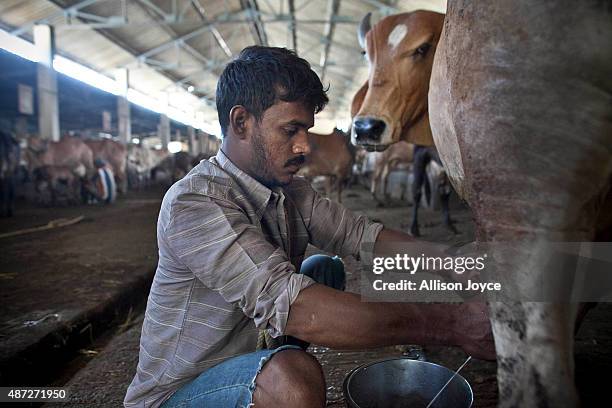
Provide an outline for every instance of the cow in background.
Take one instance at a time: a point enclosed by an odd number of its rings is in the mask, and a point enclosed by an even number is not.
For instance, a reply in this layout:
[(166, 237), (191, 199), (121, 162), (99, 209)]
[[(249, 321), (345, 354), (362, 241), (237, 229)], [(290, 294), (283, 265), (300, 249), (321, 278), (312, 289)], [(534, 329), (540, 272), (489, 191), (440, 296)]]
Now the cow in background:
[(93, 161), (93, 151), (82, 140), (76, 137), (66, 136), (55, 142), (37, 137), (30, 137), (27, 141), (27, 147), (24, 152), (29, 173), (32, 174), (36, 168), (46, 166), (63, 166), (68, 168), (79, 176), (92, 177), (95, 172)]
[(351, 178), (354, 160), (355, 150), (350, 141), (350, 137), (335, 127), (331, 134), (324, 135), (308, 132), (309, 143), (311, 151), (310, 154), (305, 156), (305, 163), (298, 173), (311, 181), (318, 176), (324, 176), (328, 178), (327, 182), (326, 191), (329, 196), (332, 188), (336, 190), (338, 195), (338, 202), (341, 202), (341, 197), (343, 185)]
[[(153, 168), (151, 172), (152, 179), (158, 181), (162, 180), (167, 183), (172, 184), (185, 176), (193, 167), (193, 158), (189, 153), (182, 151), (172, 154), (167, 154), (165, 158), (155, 166)], [(157, 153), (162, 151), (153, 151)]]
[[(390, 143), (379, 143), (392, 137), (395, 142), (401, 139), (414, 144), (412, 155), (413, 163), (413, 181), (412, 190), (413, 206), (410, 233), (414, 236), (420, 236), (418, 213), (424, 187), (428, 203), (430, 187), (427, 181), (427, 166), (433, 159), (443, 168), (434, 145), (427, 112), (427, 90), (411, 93), (406, 86), (415, 81), (423, 80), (422, 76), (413, 78), (408, 75), (390, 72), (399, 69), (392, 60), (395, 55), (397, 45), (404, 39), (406, 26), (400, 24), (398, 30), (393, 33), (387, 33), (384, 39), (389, 41), (379, 43), (373, 40), (366, 54), (371, 60), (369, 80), (356, 92), (351, 105), (352, 129), (352, 141), (355, 145), (364, 147), (367, 151), (382, 151), (390, 148)], [(444, 175), (439, 173), (437, 178), (442, 184), (437, 187), (437, 192), (440, 196), (444, 225), (454, 233), (458, 233), (450, 217), (449, 205), (451, 190), (449, 181), (444, 179)], [(370, 28), (370, 13), (362, 21), (359, 30), (359, 44), (366, 51), (366, 35)], [(404, 108), (414, 102), (419, 109), (411, 116), (404, 115)], [(412, 56), (405, 56), (418, 60), (423, 50), (415, 49)], [(382, 161), (383, 168), (377, 170), (381, 174), (388, 174), (388, 169)], [(380, 23), (392, 25), (395, 19), (390, 18)], [(388, 152), (389, 157), (398, 157), (394, 152)], [(400, 84), (393, 83), (398, 77)], [(393, 123), (393, 127), (389, 126), (387, 122)]]
[(153, 154), (150, 149), (139, 144), (128, 144), (128, 153), (126, 169), (129, 187), (135, 189), (141, 190), (149, 186), (151, 178), (150, 174), (153, 167)]
[(79, 191), (83, 179), (88, 179), (94, 176), (95, 170), (93, 163), (93, 151), (80, 138), (69, 136), (64, 136), (59, 141), (55, 142), (37, 137), (30, 137), (27, 141), (27, 146), (23, 155), (27, 165), (29, 177), (35, 184), (39, 200), (45, 196), (44, 189), (59, 187), (63, 191), (49, 191), (52, 201), (59, 196), (69, 196), (66, 201), (70, 203), (76, 201), (70, 196), (70, 192), (74, 191), (73, 187), (75, 183), (79, 185)]
[(20, 147), (18, 142), (7, 132), (0, 130), (0, 217), (8, 217), (12, 216), (14, 212), (15, 190), (16, 180), (20, 157)]
[(192, 162), (192, 166), (194, 167), (198, 165), (201, 161), (210, 159), (212, 157), (216, 154), (213, 153), (201, 153), (199, 154), (193, 158)]
[(45, 165), (35, 169), (33, 175), (38, 202), (45, 205), (64, 205), (79, 204), (82, 200), (82, 177), (85, 175), (66, 166), (59, 166)]
[(88, 139), (83, 141), (89, 146), (93, 153), (94, 159), (102, 159), (110, 166), (115, 177), (116, 183), (120, 192), (124, 194), (127, 193), (128, 180), (127, 179), (127, 168), (128, 148), (120, 142), (108, 139)]
[[(389, 175), (392, 170), (410, 166), (413, 160), (414, 145), (404, 142), (398, 142), (381, 153), (377, 157), (371, 181), (370, 190), (373, 198), (378, 201), (376, 193), (378, 188), (379, 183), (382, 184), (382, 193), (385, 201), (389, 200), (387, 185)], [(405, 188), (402, 192), (401, 197), (404, 198)], [(428, 183), (425, 188), (429, 188)]]
[(194, 167), (193, 162), (194, 158), (189, 153), (184, 151), (181, 151), (174, 154), (174, 161), (173, 178), (173, 182), (181, 179)]

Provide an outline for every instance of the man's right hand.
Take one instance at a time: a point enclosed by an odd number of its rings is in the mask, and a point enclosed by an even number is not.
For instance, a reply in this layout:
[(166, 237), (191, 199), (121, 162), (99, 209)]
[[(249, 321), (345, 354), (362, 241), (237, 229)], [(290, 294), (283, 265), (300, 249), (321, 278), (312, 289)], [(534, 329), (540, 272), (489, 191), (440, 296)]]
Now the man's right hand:
[(411, 344), (460, 346), (467, 352), (477, 358), (495, 360), (495, 352), (486, 303), (477, 303), (473, 302), (446, 304), (371, 302), (362, 302), (358, 295), (332, 289), (320, 284), (314, 284), (301, 291), (291, 307), (285, 330), (285, 335), (290, 335), (311, 343), (339, 349), (357, 349), (402, 344)]

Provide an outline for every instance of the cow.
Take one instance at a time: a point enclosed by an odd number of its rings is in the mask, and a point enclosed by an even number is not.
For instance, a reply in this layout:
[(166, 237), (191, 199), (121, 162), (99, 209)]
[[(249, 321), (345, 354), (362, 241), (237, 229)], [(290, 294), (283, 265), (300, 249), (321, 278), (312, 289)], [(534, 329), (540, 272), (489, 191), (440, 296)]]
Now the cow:
[[(351, 103), (351, 115), (353, 122), (351, 135), (353, 143), (358, 146), (362, 146), (369, 151), (381, 151), (389, 148), (389, 144), (378, 143), (378, 137), (389, 132), (390, 127), (386, 127), (385, 120), (375, 119), (382, 116), (378, 113), (382, 110), (391, 118), (395, 126), (394, 130), (395, 134), (406, 133), (406, 140), (415, 145), (407, 160), (413, 160), (413, 180), (412, 191), (413, 205), (410, 232), (413, 236), (420, 237), (420, 230), (418, 222), (418, 213), (422, 196), (422, 190), (425, 189), (427, 201), (430, 201), (430, 186), (427, 179), (426, 172), (427, 167), (432, 160), (442, 165), (434, 146), (426, 113), (419, 111), (415, 119), (402, 116), (402, 95), (406, 95), (406, 86), (402, 87), (404, 77), (400, 75), (398, 88), (394, 88), (388, 84), (393, 79), (385, 77), (390, 69), (388, 57), (384, 56), (373, 65), (368, 81), (358, 90)], [(440, 184), (437, 189), (440, 196), (444, 225), (453, 233), (458, 233), (450, 217), (450, 210), (449, 205), (451, 192), (448, 180), (444, 180), (444, 174), (439, 175)], [(359, 44), (366, 50), (365, 35), (370, 24), (370, 13), (361, 22), (359, 34)], [(377, 169), (379, 174), (389, 175), (385, 163), (381, 161)], [(384, 100), (387, 106), (378, 106), (378, 100)], [(397, 157), (394, 151), (387, 153), (388, 157)], [(399, 140), (397, 135), (394, 140)]]
[(194, 167), (198, 165), (201, 161), (210, 159), (213, 155), (211, 155), (207, 153), (200, 153), (193, 158), (192, 162), (192, 166)]
[[(78, 195), (72, 193), (77, 189), (76, 184), (80, 188), (82, 180), (93, 177), (95, 170), (93, 164), (93, 152), (79, 137), (65, 136), (56, 142), (31, 136), (27, 141), (27, 147), (24, 151), (24, 159), (27, 166), (29, 178), (34, 181), (37, 193), (41, 199), (44, 194), (44, 189), (48, 188), (51, 195), (51, 201), (58, 201), (60, 196), (66, 196), (65, 203), (73, 203)], [(56, 187), (63, 191), (53, 191)], [(71, 176), (67, 175), (67, 171), (72, 172)]]
[[(406, 142), (401, 141), (392, 145), (387, 149), (383, 151), (377, 159), (371, 181), (370, 190), (372, 197), (377, 200), (376, 191), (377, 193), (378, 183), (382, 184), (382, 193), (386, 200), (388, 200), (387, 186), (389, 174), (392, 170), (411, 165), (413, 161), (414, 145)], [(404, 195), (402, 191), (402, 198)]]
[(81, 172), (66, 166), (45, 165), (37, 168), (34, 171), (33, 178), (38, 199), (42, 204), (49, 205), (72, 204), (78, 204), (81, 200), (82, 196), (81, 191), (82, 186), (80, 176)]
[(14, 214), (15, 191), (16, 180), (20, 157), (20, 145), (10, 134), (4, 131), (0, 130), (0, 217), (10, 217)]
[(150, 149), (139, 144), (128, 144), (128, 153), (126, 169), (129, 187), (140, 190), (149, 186), (151, 169), (153, 168), (153, 154)]
[(83, 141), (89, 146), (93, 153), (95, 159), (101, 159), (110, 165), (115, 177), (116, 183), (119, 188), (119, 191), (124, 194), (127, 193), (128, 182), (127, 177), (127, 165), (128, 149), (123, 143), (108, 139), (87, 139)]
[(151, 174), (154, 179), (154, 177), (153, 170), (163, 162), (166, 161), (171, 154), (167, 149), (150, 149), (151, 157), (152, 157), (151, 166)]
[[(371, 132), (361, 132), (356, 143), (381, 149), (400, 140), (413, 141), (430, 130), (453, 187), (470, 205), (476, 222), (476, 238), (482, 242), (514, 242), (512, 257), (502, 257), (501, 264), (505, 271), (523, 277), (517, 284), (523, 288), (541, 285), (542, 265), (552, 261), (553, 254), (545, 250), (547, 242), (609, 240), (612, 235), (612, 106), (609, 99), (612, 92), (612, 13), (607, 2), (540, 1), (517, 0), (513, 2), (456, 0), (448, 3), (447, 15), (421, 11), (387, 17), (370, 29), (367, 18), (362, 23), (372, 70), (369, 81), (376, 96), (367, 95), (358, 119), (369, 119)], [(509, 301), (489, 303), (498, 360), (499, 407), (576, 407), (580, 405), (574, 382), (573, 337), (578, 306), (574, 303)]]
[(323, 176), (327, 177), (327, 193), (329, 194), (332, 187), (336, 190), (338, 197), (338, 202), (341, 202), (342, 190), (344, 184), (349, 181), (352, 173), (352, 169), (355, 158), (355, 148), (351, 145), (349, 135), (336, 128), (329, 134), (319, 134), (308, 131), (308, 136), (311, 152), (305, 156), (305, 163), (298, 173), (310, 180), (318, 176)]
[(181, 151), (174, 154), (174, 162), (173, 177), (173, 181), (176, 181), (184, 177), (194, 167), (193, 162), (194, 158), (187, 152)]
[(71, 169), (81, 176), (80, 172), (87, 177), (91, 177), (96, 172), (93, 163), (93, 151), (82, 140), (76, 137), (66, 136), (55, 142), (37, 137), (30, 137), (27, 142), (27, 147), (25, 150), (25, 157), (29, 173), (32, 174), (36, 168), (44, 166), (63, 166)]
[[(153, 180), (160, 180), (159, 173), (162, 173), (164, 178), (170, 182), (171, 184), (184, 177), (193, 167), (193, 157), (187, 152), (181, 151), (173, 154), (166, 154), (164, 159), (155, 165), (151, 171), (151, 176)], [(154, 156), (160, 158), (165, 151), (161, 150), (154, 150)]]

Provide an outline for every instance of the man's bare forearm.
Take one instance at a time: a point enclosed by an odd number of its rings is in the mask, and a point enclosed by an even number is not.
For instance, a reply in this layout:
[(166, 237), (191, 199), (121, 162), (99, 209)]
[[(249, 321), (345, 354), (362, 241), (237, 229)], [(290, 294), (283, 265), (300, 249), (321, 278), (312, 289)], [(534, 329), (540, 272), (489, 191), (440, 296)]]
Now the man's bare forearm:
[(458, 337), (454, 327), (460, 305), (448, 304), (421, 304), (361, 302), (358, 295), (339, 291), (317, 284), (301, 291), (291, 308), (285, 332), (308, 342), (331, 347), (345, 349), (375, 347), (397, 344), (436, 344), (453, 345), (458, 344)]

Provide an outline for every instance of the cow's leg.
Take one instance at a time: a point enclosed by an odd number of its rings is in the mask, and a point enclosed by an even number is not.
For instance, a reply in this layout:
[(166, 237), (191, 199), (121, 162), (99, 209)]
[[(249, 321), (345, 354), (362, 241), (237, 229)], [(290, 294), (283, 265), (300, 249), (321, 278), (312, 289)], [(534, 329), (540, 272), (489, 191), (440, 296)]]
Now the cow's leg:
[(390, 173), (390, 169), (392, 165), (392, 163), (387, 162), (389, 163), (385, 163), (381, 176), (382, 182), (383, 198), (386, 203), (390, 203), (390, 194), (388, 191), (388, 180)]
[(412, 218), (410, 230), (411, 235), (418, 237), (420, 234), (418, 222), (418, 212), (422, 196), (422, 189), (426, 174), (425, 175), (426, 165), (425, 148), (422, 146), (415, 146), (414, 153), (413, 178), (413, 201)]
[(424, 165), (423, 163), (423, 180), (422, 185), (423, 183), (422, 189), (425, 195), (425, 202), (427, 203), (427, 207), (430, 208), (432, 207), (432, 188), (431, 184), (430, 179), (427, 173), (427, 163), (428, 165), (429, 161), (427, 158)]
[(406, 177), (401, 184), (401, 192), (400, 199), (401, 201), (405, 201), (406, 199), (406, 193), (408, 189), (408, 178)]
[(124, 195), (127, 194), (128, 188), (128, 183), (127, 178), (125, 174), (120, 175), (122, 176), (117, 177), (117, 185), (120, 192), (120, 193)]
[(439, 183), (438, 188), (439, 193), (442, 212), (444, 225), (451, 231), (455, 234), (459, 233), (458, 232), (453, 223), (450, 216), (450, 210), (449, 205), (451, 193), (451, 188), (448, 179), (445, 174), (442, 178), (443, 180)]
[(379, 165), (377, 167), (372, 174), (371, 179), (370, 188), (370, 192), (372, 196), (372, 198), (376, 201), (378, 201), (376, 196), (377, 190), (377, 183), (380, 177), (380, 174), (382, 170)]
[(58, 204), (57, 189), (58, 188), (56, 180), (52, 179), (51, 179), (49, 183), (51, 202), (50, 200), (50, 205), (53, 206), (57, 206)]

